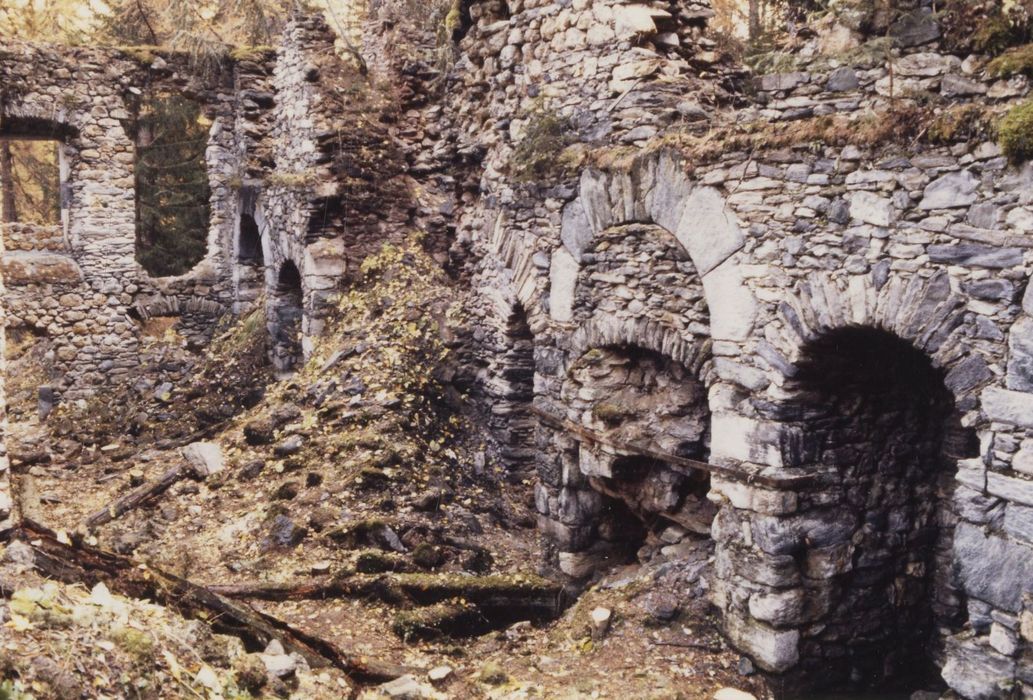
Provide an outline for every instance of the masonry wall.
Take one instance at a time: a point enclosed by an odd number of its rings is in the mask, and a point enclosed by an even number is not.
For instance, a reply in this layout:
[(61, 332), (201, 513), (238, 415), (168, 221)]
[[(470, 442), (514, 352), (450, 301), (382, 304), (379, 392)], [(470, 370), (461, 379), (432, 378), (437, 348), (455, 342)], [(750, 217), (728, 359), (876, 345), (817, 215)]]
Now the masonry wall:
[[(1027, 380), (1028, 311), (1022, 305), (1030, 269), (1030, 168), (1009, 166), (994, 143), (960, 132), (936, 144), (922, 137), (884, 143), (846, 138), (785, 139), (795, 127), (805, 136), (818, 116), (844, 115), (847, 133), (891, 116), (907, 100), (921, 99), (927, 110), (947, 109), (951, 102), (1005, 103), (1028, 93), (1025, 79), (989, 80), (979, 58), (938, 54), (928, 8), (918, 7), (910, 23), (894, 32), (892, 54), (851, 67), (819, 61), (794, 73), (763, 77), (749, 97), (734, 66), (723, 66), (703, 32), (706, 6), (599, 2), (471, 3), (472, 25), (461, 42), (448, 111), (456, 158), (480, 154), (478, 191), (458, 213), (457, 244), (469, 250), (476, 302), (470, 305), (483, 353), (481, 387), (490, 411), (505, 418), (521, 393), (506, 376), (513, 310), (523, 310), (534, 337), (534, 405), (559, 420), (579, 414), (563, 388), (581, 357), (600, 348), (627, 347), (655, 352), (679, 363), (707, 388), (710, 423), (711, 500), (720, 507), (712, 531), (718, 550), (711, 588), (731, 641), (767, 670), (804, 685), (820, 679), (814, 669), (835, 659), (827, 681), (846, 683), (864, 661), (853, 641), (866, 631), (850, 624), (835, 638), (826, 632), (859, 580), (857, 526), (827, 514), (850, 509), (836, 459), (824, 455), (801, 412), (808, 402), (798, 376), (807, 351), (841, 328), (859, 328), (898, 339), (930, 362), (959, 435), (978, 437), (978, 448), (958, 451), (943, 434), (930, 433), (935, 455), (947, 455), (945, 490), (918, 490), (889, 521), (926, 522), (946, 546), (910, 550), (916, 559), (878, 584), (881, 596), (916, 585), (956, 614), (943, 624), (937, 661), (950, 685), (967, 697), (996, 697), (1029, 683), (1033, 537), (1024, 525), (1032, 484), (1025, 464), (1033, 386)], [(599, 564), (598, 494), (589, 481), (593, 461), (579, 456), (592, 446), (576, 433), (542, 421), (538, 429), (538, 508), (563, 572), (580, 577)], [(574, 142), (586, 143), (587, 157), (524, 183), (514, 159), (537, 112), (570, 119)], [(662, 260), (662, 236), (637, 236), (642, 225), (657, 227), (678, 243), (688, 279), (651, 288), (657, 274), (641, 261)], [(619, 264), (599, 274), (593, 245), (617, 240)], [(731, 138), (738, 124), (757, 120), (757, 140)], [(789, 122), (782, 138), (766, 138), (762, 125)], [(861, 432), (858, 445), (866, 451), (872, 438)], [(676, 127), (687, 135), (681, 140), (664, 131)]]

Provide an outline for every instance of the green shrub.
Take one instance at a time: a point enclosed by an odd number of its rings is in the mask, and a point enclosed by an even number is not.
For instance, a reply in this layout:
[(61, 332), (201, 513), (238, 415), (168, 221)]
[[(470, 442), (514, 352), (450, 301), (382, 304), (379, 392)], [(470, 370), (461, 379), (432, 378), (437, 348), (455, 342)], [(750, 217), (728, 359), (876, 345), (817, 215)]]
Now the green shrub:
[(1011, 109), (1001, 120), (998, 125), (998, 140), (1002, 150), (1012, 163), (1021, 163), (1033, 158), (1033, 100), (1027, 100)]
[(567, 169), (562, 153), (573, 141), (573, 130), (569, 121), (552, 112), (539, 109), (531, 113), (523, 138), (516, 146), (511, 161), (516, 180), (526, 182), (550, 178), (564, 174)]

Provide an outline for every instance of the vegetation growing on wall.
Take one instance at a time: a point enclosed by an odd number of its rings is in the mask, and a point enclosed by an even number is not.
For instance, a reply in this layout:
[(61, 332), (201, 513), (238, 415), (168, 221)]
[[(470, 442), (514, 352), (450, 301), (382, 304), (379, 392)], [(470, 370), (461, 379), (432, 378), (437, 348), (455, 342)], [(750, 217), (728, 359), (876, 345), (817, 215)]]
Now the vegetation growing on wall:
[(1033, 0), (947, 0), (943, 4), (939, 16), (942, 27), (944, 48), (955, 53), (971, 52), (997, 55), (1010, 48), (1033, 40)]
[(513, 176), (519, 181), (530, 181), (548, 179), (561, 175), (568, 169), (564, 151), (574, 140), (573, 128), (569, 121), (555, 113), (538, 106), (529, 116), (523, 137), (515, 147), (511, 160)]
[(998, 138), (1003, 153), (1014, 163), (1018, 163), (1026, 161), (1033, 157), (1033, 101), (1025, 101), (1011, 109), (1001, 121), (998, 127)]
[(137, 260), (151, 274), (161, 276), (184, 274), (205, 256), (209, 216), (209, 187), (205, 158), (208, 136), (208, 121), (202, 116), (200, 104), (178, 95), (151, 95), (140, 104), (136, 128), (136, 240)]

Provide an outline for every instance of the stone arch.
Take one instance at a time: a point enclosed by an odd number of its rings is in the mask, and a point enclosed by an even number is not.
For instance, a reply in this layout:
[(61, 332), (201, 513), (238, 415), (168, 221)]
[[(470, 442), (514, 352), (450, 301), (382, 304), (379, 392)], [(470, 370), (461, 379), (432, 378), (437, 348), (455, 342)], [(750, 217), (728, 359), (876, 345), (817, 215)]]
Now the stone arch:
[(578, 197), (566, 205), (562, 213), (561, 236), (562, 245), (553, 252), (550, 265), (550, 310), (554, 321), (571, 322), (577, 271), (582, 264), (584, 254), (597, 235), (611, 227), (632, 223), (654, 223), (672, 234), (688, 255), (701, 278), (710, 315), (711, 335), (715, 340), (743, 341), (750, 335), (756, 315), (756, 300), (746, 284), (739, 264), (745, 240), (736, 218), (715, 188), (699, 185), (688, 178), (686, 165), (679, 155), (665, 151), (639, 159), (626, 171), (606, 172), (589, 167), (581, 174)]
[(817, 275), (800, 284), (795, 294), (777, 306), (777, 328), (768, 332), (758, 348), (759, 353), (773, 371), (783, 379), (792, 376), (802, 348), (823, 334), (844, 326), (869, 326), (890, 332), (928, 356), (934, 367), (945, 370), (945, 382), (959, 406), (974, 409), (974, 396), (993, 376), (985, 359), (970, 346), (965, 335), (966, 298), (953, 290), (948, 273), (940, 271), (928, 276), (919, 275), (885, 277), (877, 270), (868, 274), (834, 278), (829, 274)]
[(847, 325), (822, 332), (803, 346), (795, 375), (786, 385), (799, 437), (787, 462), (817, 477), (817, 484), (804, 494), (811, 503), (792, 516), (753, 517), (754, 538), (766, 552), (797, 556), (804, 579), (803, 616), (816, 626), (801, 631), (801, 672), (822, 683), (851, 683), (879, 687), (884, 683), (915, 683), (911, 691), (937, 676), (932, 654), (939, 628), (957, 627), (962, 605), (950, 582), (951, 552), (956, 515), (952, 503), (958, 459), (979, 455), (976, 437), (962, 428), (953, 392), (946, 386), (944, 369), (935, 367), (927, 354), (888, 330), (871, 326)]
[(710, 342), (697, 343), (689, 342), (674, 329), (647, 318), (620, 318), (612, 314), (598, 313), (580, 326), (570, 337), (570, 357), (577, 359), (593, 348), (611, 346), (636, 346), (666, 356), (688, 368), (693, 374), (700, 375), (709, 356)]
[[(955, 477), (965, 458), (978, 455), (974, 431), (960, 426), (979, 426), (977, 394), (994, 376), (985, 358), (966, 341), (966, 300), (954, 291), (947, 273), (896, 275), (877, 268), (865, 275), (813, 274), (775, 309), (774, 319), (754, 342), (755, 354), (777, 386), (778, 401), (752, 400), (753, 416), (731, 416), (725, 434), (740, 433), (737, 445), (722, 444), (721, 459), (743, 469), (776, 477), (773, 489), (715, 479), (714, 499), (724, 505), (714, 525), (717, 542), (715, 601), (725, 614), (725, 628), (734, 643), (768, 670), (787, 674), (789, 684), (847, 683), (850, 678), (875, 685), (917, 665), (915, 653), (904, 651), (895, 659), (883, 653), (890, 644), (874, 628), (890, 629), (898, 614), (923, 638), (911, 637), (911, 650), (932, 645), (934, 627), (953, 625), (963, 605), (950, 583)], [(869, 601), (895, 599), (899, 604), (891, 613)], [(936, 597), (936, 610), (903, 602)], [(880, 553), (871, 543), (880, 537), (895, 544)], [(879, 584), (851, 585), (868, 574)], [(867, 371), (862, 382), (850, 381)]]

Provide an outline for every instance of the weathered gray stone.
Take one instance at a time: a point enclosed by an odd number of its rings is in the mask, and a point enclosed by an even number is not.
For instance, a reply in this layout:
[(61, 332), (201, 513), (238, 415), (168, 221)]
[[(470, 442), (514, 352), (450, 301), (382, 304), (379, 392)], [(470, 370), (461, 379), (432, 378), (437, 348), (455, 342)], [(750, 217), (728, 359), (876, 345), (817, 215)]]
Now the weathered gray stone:
[(943, 677), (951, 687), (971, 700), (999, 700), (1007, 696), (1007, 687), (1014, 677), (1015, 661), (997, 653), (975, 638), (949, 639), (946, 655), (947, 659), (942, 672)]
[(850, 216), (859, 221), (877, 226), (887, 227), (892, 225), (896, 220), (898, 214), (891, 200), (871, 192), (861, 191), (848, 194), (848, 199), (850, 203)]
[(923, 7), (903, 14), (890, 26), (889, 33), (893, 40), (894, 45), (903, 48), (918, 46), (931, 42), (940, 37), (940, 28), (930, 9)]
[(689, 254), (699, 274), (705, 276), (743, 247), (744, 238), (735, 216), (727, 206), (724, 199), (716, 189), (709, 187), (700, 187), (693, 191), (684, 205), (681, 222), (673, 233)]
[(982, 528), (962, 522), (955, 530), (954, 555), (959, 581), (968, 595), (988, 602), (998, 608), (1014, 613), (1020, 612), (1023, 593), (1033, 591), (1033, 549), (998, 536), (985, 534)]
[(981, 95), (987, 93), (987, 87), (982, 83), (973, 79), (954, 74), (950, 74), (943, 77), (941, 84), (941, 92), (944, 97), (967, 97), (975, 95)]
[(860, 83), (856, 71), (847, 66), (841, 66), (830, 73), (826, 86), (826, 90), (833, 92), (842, 92), (854, 90), (858, 88)]
[(571, 253), (567, 252), (565, 248), (559, 248), (553, 254), (550, 267), (550, 293), (549, 300), (551, 317), (558, 322), (564, 323), (573, 320), (573, 306), (579, 268), (578, 264)]
[(1022, 249), (992, 246), (970, 243), (944, 244), (930, 245), (927, 250), (931, 262), (993, 268), (1006, 268), (1022, 264)]
[(779, 631), (751, 619), (744, 619), (731, 613), (725, 620), (725, 628), (733, 642), (751, 656), (758, 666), (772, 672), (783, 672), (796, 664), (799, 659), (799, 642), (800, 634), (798, 630)]
[(979, 185), (979, 181), (968, 169), (957, 172), (947, 174), (932, 182), (925, 188), (924, 195), (919, 205), (919, 209), (926, 210), (956, 208), (968, 206), (974, 203), (977, 198), (976, 191)]
[(981, 396), (983, 411), (990, 420), (1006, 423), (1026, 428), (1033, 428), (1033, 394), (990, 387), (983, 391)]
[(225, 467), (225, 460), (221, 448), (217, 443), (209, 442), (193, 442), (184, 447), (182, 451), (184, 457), (199, 476), (206, 477), (222, 471)]

